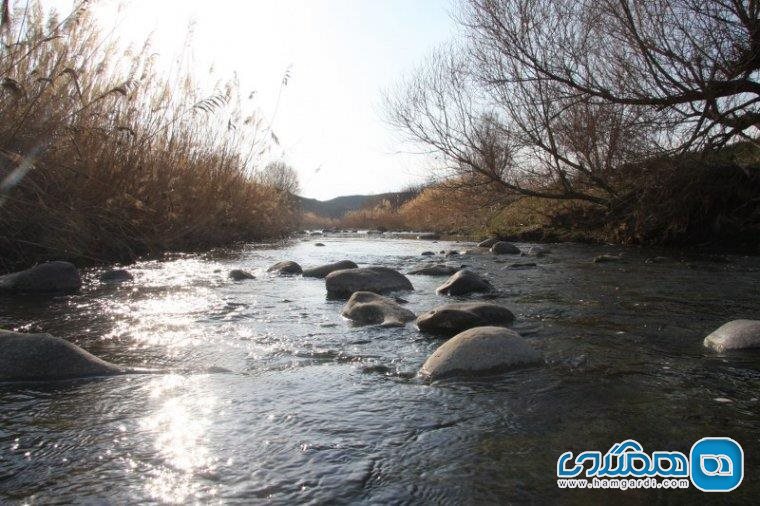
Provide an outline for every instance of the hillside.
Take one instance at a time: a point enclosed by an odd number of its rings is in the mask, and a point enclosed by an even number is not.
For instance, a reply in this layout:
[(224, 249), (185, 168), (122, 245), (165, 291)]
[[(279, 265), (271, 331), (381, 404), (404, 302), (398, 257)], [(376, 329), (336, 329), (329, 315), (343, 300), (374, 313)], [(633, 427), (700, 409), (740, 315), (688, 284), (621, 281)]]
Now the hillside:
[(301, 197), (297, 197), (304, 212), (310, 212), (324, 217), (336, 219), (342, 218), (348, 212), (358, 210), (363, 208), (370, 207), (383, 200), (388, 200), (394, 208), (399, 206), (417, 195), (417, 191), (405, 191), (401, 192), (392, 192), (374, 195), (356, 195), (342, 196), (324, 201)]

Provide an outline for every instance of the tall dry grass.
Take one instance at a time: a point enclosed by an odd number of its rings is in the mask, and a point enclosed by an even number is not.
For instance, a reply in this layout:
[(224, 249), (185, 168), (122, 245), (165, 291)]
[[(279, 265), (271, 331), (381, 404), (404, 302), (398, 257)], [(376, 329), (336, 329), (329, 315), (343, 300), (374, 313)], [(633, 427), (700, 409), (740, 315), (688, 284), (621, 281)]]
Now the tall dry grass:
[(127, 51), (101, 34), (85, 2), (64, 18), (45, 11), (35, 2), (26, 9), (12, 11), (4, 20), (0, 38), (0, 270), (7, 270), (42, 260), (60, 258), (91, 262), (124, 261), (168, 250), (186, 250), (283, 236), (297, 224), (298, 212), (290, 194), (254, 182), (255, 166), (266, 149), (266, 130), (256, 116), (245, 117), (241, 111), (241, 100), (235, 81), (219, 84), (217, 92), (205, 96), (190, 74), (180, 68), (166, 74), (159, 71), (150, 44)]

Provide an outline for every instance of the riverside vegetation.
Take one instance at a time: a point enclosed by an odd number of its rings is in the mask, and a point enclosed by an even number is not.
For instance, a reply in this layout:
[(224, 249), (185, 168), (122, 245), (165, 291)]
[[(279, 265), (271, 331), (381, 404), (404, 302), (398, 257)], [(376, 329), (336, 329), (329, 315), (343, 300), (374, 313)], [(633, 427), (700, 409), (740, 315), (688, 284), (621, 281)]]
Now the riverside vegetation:
[(296, 224), (299, 214), (291, 195), (255, 169), (273, 137), (255, 114), (246, 116), (235, 81), (219, 83), (216, 92), (206, 94), (183, 69), (165, 75), (158, 71), (150, 45), (124, 50), (99, 32), (86, 2), (80, 3), (66, 18), (43, 10), (37, 1), (11, 13), (8, 0), (3, 2), (0, 60), (0, 231), (0, 270), (7, 271), (47, 259), (65, 259), (83, 263), (129, 260), (170, 250), (200, 249), (242, 241), (263, 240), (285, 236)]

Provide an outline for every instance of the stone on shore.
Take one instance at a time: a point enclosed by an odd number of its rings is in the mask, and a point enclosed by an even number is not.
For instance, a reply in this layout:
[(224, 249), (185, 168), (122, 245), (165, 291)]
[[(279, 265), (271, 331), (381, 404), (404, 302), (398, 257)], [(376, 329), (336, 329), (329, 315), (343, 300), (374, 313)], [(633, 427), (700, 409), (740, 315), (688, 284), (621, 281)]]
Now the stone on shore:
[(79, 271), (73, 264), (63, 261), (53, 261), (51, 262), (43, 263), (22, 271), (0, 276), (0, 292), (19, 293), (53, 293), (57, 292), (68, 293), (76, 291), (80, 288), (82, 283)]
[(359, 324), (379, 324), (384, 327), (393, 327), (404, 326), (406, 322), (410, 321), (415, 319), (415, 314), (411, 311), (403, 307), (393, 299), (367, 291), (359, 291), (353, 293), (344, 307), (342, 313), (343, 316)]
[(303, 276), (305, 277), (324, 278), (332, 272), (339, 270), (358, 268), (357, 264), (349, 260), (343, 260), (337, 262), (303, 270)]
[(330, 273), (325, 279), (328, 299), (347, 299), (356, 291), (367, 291), (379, 294), (385, 294), (397, 291), (403, 291), (414, 290), (411, 283), (402, 273), (386, 267), (369, 267), (340, 270)]
[(415, 322), (421, 332), (437, 334), (452, 335), (474, 327), (485, 326), (505, 326), (511, 324), (514, 320), (514, 314), (505, 307), (497, 304), (482, 302), (466, 302), (464, 303), (455, 303), (442, 305), (420, 315)]
[(0, 330), (0, 380), (58, 380), (94, 376), (104, 376), (125, 373), (126, 369), (110, 363), (98, 358), (70, 342), (47, 334), (30, 334)]
[(723, 325), (707, 336), (704, 340), (704, 346), (719, 352), (731, 350), (754, 348), (760, 348), (760, 320), (737, 319), (729, 322)]
[(276, 274), (277, 275), (286, 276), (302, 274), (303, 270), (299, 264), (293, 261), (282, 261), (270, 266), (267, 270), (267, 272)]
[(457, 272), (448, 279), (444, 284), (437, 288), (436, 293), (441, 295), (460, 296), (475, 292), (485, 293), (491, 291), (493, 287), (491, 283), (474, 272), (467, 269), (462, 269)]
[(423, 378), (432, 380), (459, 375), (466, 376), (494, 374), (517, 367), (540, 364), (543, 360), (541, 354), (535, 350), (515, 331), (501, 327), (485, 326), (472, 328), (456, 335), (437, 348), (425, 362), (418, 374)]

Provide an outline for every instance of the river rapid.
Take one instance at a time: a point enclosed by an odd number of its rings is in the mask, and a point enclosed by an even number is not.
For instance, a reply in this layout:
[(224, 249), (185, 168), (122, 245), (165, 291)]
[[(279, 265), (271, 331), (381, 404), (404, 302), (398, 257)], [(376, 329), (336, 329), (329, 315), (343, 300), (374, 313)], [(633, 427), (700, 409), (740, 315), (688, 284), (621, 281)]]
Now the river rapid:
[[(323, 279), (268, 276), (265, 268), (280, 260), (295, 260), (305, 268), (349, 258), (362, 266), (381, 265), (404, 271), (429, 260), (419, 254), (426, 250), (466, 250), (472, 243), (336, 235), (147, 261), (129, 267), (136, 280), (123, 284), (100, 284), (98, 268), (85, 271), (86, 284), (79, 294), (46, 298), (23, 296), (0, 298), (0, 328), (49, 333), (69, 340), (105, 359), (125, 366), (158, 368), (169, 372), (50, 383), (0, 383), (0, 503), (300, 503), (457, 504), (619, 501), (625, 503), (756, 502), (760, 487), (760, 351), (719, 354), (702, 347), (705, 335), (732, 318), (760, 318), (760, 258), (730, 255), (710, 256), (671, 251), (555, 243), (546, 257), (467, 255), (445, 259), (453, 265), (465, 264), (488, 278), (499, 291), (495, 299), (516, 313), (514, 328), (546, 356), (546, 364), (479, 379), (450, 379), (429, 384), (414, 377), (420, 366), (443, 340), (422, 335), (410, 324), (403, 328), (358, 327), (340, 316), (343, 301), (327, 301)], [(633, 437), (647, 450), (687, 451), (696, 440), (708, 436), (731, 436), (744, 446), (745, 482), (728, 497), (691, 490), (559, 491), (556, 481), (556, 460), (564, 451), (607, 450), (615, 443)], [(415, 291), (401, 294), (416, 314), (451, 300), (434, 293), (445, 277), (412, 276)], [(256, 279), (234, 283), (226, 276), (235, 267), (255, 273)], [(622, 261), (596, 264), (590, 260), (600, 254), (623, 254)], [(537, 266), (512, 270), (510, 263), (533, 261)]]

